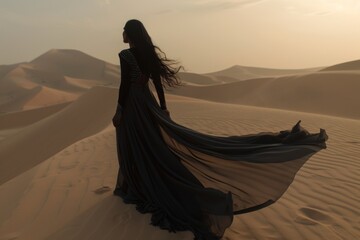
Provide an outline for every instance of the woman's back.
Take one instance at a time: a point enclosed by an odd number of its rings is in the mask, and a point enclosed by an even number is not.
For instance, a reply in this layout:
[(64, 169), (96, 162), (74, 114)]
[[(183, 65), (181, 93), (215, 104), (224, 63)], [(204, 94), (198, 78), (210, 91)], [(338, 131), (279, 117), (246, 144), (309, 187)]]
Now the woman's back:
[(142, 73), (148, 75), (151, 71), (148, 66), (150, 66), (146, 63), (150, 60), (144, 58), (135, 47), (134, 47), (129, 48), (129, 49), (135, 58)]

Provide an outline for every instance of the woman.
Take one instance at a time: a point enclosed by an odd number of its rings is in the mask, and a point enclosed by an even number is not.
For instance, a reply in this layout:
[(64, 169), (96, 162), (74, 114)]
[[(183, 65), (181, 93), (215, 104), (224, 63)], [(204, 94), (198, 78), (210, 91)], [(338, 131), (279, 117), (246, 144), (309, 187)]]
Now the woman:
[[(162, 51), (154, 45), (144, 26), (140, 21), (134, 19), (128, 21), (124, 27), (123, 41), (130, 44), (130, 48), (123, 50), (119, 53), (121, 68), (121, 83), (117, 108), (113, 121), (116, 131), (116, 135), (119, 164), (117, 183), (114, 194), (122, 197), (124, 202), (136, 204), (137, 210), (142, 213), (152, 213), (151, 224), (173, 232), (187, 230), (192, 231), (196, 239), (220, 239), (233, 220), (233, 215), (258, 210), (271, 204), (281, 197), (293, 180), (296, 173), (313, 154), (325, 148), (328, 137), (324, 129), (320, 129), (320, 133), (310, 133), (300, 126), (300, 120), (292, 129), (278, 132), (258, 133), (240, 136), (219, 136), (207, 135), (178, 124), (171, 119), (166, 106), (162, 82), (170, 86), (177, 86), (179, 83), (176, 75), (180, 68), (172, 68), (173, 61), (161, 56), (156, 50)], [(159, 100), (159, 105), (148, 86), (149, 78), (154, 83)]]

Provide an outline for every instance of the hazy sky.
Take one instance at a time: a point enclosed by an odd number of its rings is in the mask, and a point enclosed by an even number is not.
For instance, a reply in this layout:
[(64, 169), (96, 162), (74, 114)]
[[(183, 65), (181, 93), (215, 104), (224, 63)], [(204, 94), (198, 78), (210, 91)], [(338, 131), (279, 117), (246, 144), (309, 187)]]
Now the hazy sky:
[(0, 0), (0, 64), (7, 64), (31, 60), (52, 48), (77, 49), (112, 63), (119, 64), (117, 53), (128, 46), (122, 42), (123, 26), (128, 19), (136, 18), (143, 22), (153, 40), (169, 57), (180, 61), (188, 71), (202, 73), (216, 71), (235, 65), (240, 65), (276, 68), (299, 68), (324, 66), (352, 60), (360, 59), (360, 0), (141, 0)]

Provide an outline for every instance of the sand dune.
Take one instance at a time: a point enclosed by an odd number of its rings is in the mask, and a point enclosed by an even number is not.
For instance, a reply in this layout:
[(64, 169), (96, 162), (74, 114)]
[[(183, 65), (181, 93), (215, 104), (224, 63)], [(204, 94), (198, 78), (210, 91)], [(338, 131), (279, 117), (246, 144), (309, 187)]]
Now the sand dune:
[(258, 78), (271, 77), (277, 77), (291, 75), (295, 75), (315, 72), (320, 70), (324, 67), (313, 68), (299, 69), (278, 69), (264, 68), (256, 67), (242, 66), (236, 65), (229, 68), (220, 71), (203, 74), (206, 76), (215, 77), (215, 79), (224, 79), (224, 82), (233, 82), (241, 80), (245, 80)]
[(175, 89), (171, 89), (167, 91), (168, 93), (220, 102), (234, 103), (239, 104), (292, 110), (317, 113), (359, 119), (360, 117), (360, 96), (358, 93), (360, 89), (360, 72), (352, 71), (343, 72), (338, 71), (334, 72), (319, 72), (308, 74), (287, 77), (254, 79), (232, 83), (209, 86), (192, 86), (190, 85)]
[(96, 133), (105, 127), (111, 119), (116, 107), (118, 89), (95, 87), (87, 93), (83, 95), (76, 101), (64, 108), (60, 111), (37, 122), (28, 126), (18, 133), (5, 139), (0, 145), (0, 184), (33, 167), (37, 164), (76, 141), (83, 138)]
[(0, 65), (0, 79), (4, 77), (6, 75), (12, 70), (18, 66), (20, 64), (14, 64), (10, 65)]
[(320, 71), (352, 71), (357, 70), (355, 71), (360, 71), (360, 60), (355, 60), (354, 61), (344, 62), (346, 63), (337, 64), (323, 69)]
[(219, 71), (210, 73), (200, 74), (185, 72), (180, 72), (179, 75), (181, 80), (191, 85), (213, 85), (218, 84), (229, 83), (246, 80), (253, 79), (269, 77), (277, 77), (295, 75), (317, 72), (323, 68), (294, 69), (274, 69), (242, 66), (236, 65), (229, 68)]
[(112, 78), (111, 69), (115, 72), (117, 68), (111, 64), (105, 62), (82, 52), (77, 50), (65, 49), (53, 49), (36, 58), (30, 62), (36, 69), (63, 74), (63, 75), (75, 78), (88, 79), (95, 79), (103, 81), (108, 80), (118, 80)]
[(17, 82), (19, 86), (23, 86), (27, 83), (24, 81), (30, 82), (35, 86), (44, 86), (53, 88), (57, 90), (65, 90), (69, 92), (77, 93), (81, 93), (88, 89), (86, 88), (77, 86), (72, 84), (67, 81), (66, 75), (59, 73), (34, 69), (34, 67), (30, 65), (26, 66), (21, 66), (25, 73), (25, 77), (24, 75), (22, 79), (15, 81)]
[(73, 101), (86, 92), (92, 87), (102, 85), (119, 87), (119, 66), (104, 62), (79, 51), (73, 50), (57, 50), (53, 49), (43, 54), (30, 62), (0, 66), (0, 113), (31, 109), (55, 104)]
[(44, 106), (44, 102), (45, 103), (47, 104), (45, 106), (58, 104), (60, 103), (71, 102), (78, 98), (80, 96), (77, 94), (75, 94), (58, 90), (57, 90), (43, 86), (38, 86), (37, 89), (39, 89), (35, 95), (28, 101), (27, 101), (25, 105), (23, 105), (23, 109), (32, 109)]
[(216, 84), (223, 83), (223, 81), (219, 80), (215, 78), (215, 79), (210, 76), (205, 76), (200, 74), (185, 72), (179, 72), (179, 77), (182, 82), (185, 82), (189, 84), (196, 85), (211, 85)]
[(0, 109), (0, 113), (5, 113), (18, 111), (23, 110), (38, 108), (46, 106), (55, 105), (61, 103), (71, 102), (78, 98), (82, 94), (77, 94), (65, 91), (58, 90), (51, 88), (39, 85), (31, 89), (19, 89), (11, 95), (1, 104)]
[(56, 104), (45, 107), (37, 108), (35, 109), (27, 110), (0, 115), (0, 130), (22, 127), (23, 127), (39, 121), (59, 111), (70, 104), (72, 102), (65, 102), (67, 103)]
[[(136, 240), (159, 239), (193, 239), (191, 232), (170, 233), (150, 225), (150, 214), (139, 214), (132, 205), (126, 205), (117, 197), (112, 195), (118, 169), (115, 140), (115, 132), (111, 122), (117, 92), (117, 88), (95, 87), (76, 101), (44, 119), (29, 125), (15, 135), (0, 141), (0, 173), (2, 185), (0, 185), (0, 206), (7, 206), (0, 209), (0, 239), (34, 239), (38, 240), (89, 239), (132, 239)], [(180, 96), (167, 95), (168, 105), (173, 119), (179, 123), (204, 133), (223, 135), (244, 134), (263, 131), (277, 131), (287, 129), (301, 119), (304, 127), (313, 132), (318, 131), (320, 127), (325, 128), (329, 135), (328, 148), (311, 158), (299, 172), (290, 188), (278, 202), (260, 211), (236, 216), (232, 225), (225, 233), (224, 239), (356, 239), (360, 237), (359, 218), (360, 178), (357, 172), (360, 167), (360, 121), (328, 116), (230, 104), (217, 103)], [(31, 115), (35, 110), (23, 112)]]

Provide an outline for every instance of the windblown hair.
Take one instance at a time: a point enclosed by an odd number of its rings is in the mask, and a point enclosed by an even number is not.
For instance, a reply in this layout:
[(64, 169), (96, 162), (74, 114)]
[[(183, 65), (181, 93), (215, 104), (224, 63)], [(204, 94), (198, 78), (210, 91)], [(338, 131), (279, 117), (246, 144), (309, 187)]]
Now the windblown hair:
[[(170, 87), (178, 86), (182, 85), (177, 74), (180, 69), (184, 69), (184, 66), (175, 67), (171, 66), (179, 63), (177, 61), (167, 58), (166, 55), (158, 46), (154, 45), (147, 31), (141, 21), (136, 19), (132, 19), (127, 21), (124, 27), (125, 32), (130, 40), (139, 51), (139, 53), (145, 60), (145, 64), (147, 69), (153, 74), (159, 74), (161, 79)], [(164, 55), (162, 57), (161, 53)]]

